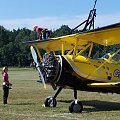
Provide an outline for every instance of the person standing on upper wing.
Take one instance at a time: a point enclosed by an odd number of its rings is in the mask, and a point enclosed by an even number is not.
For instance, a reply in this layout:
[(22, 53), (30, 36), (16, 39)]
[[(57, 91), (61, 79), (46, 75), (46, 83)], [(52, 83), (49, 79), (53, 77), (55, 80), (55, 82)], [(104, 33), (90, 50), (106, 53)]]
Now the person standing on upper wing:
[(42, 33), (45, 29), (46, 28), (37, 27), (39, 26), (35, 26), (34, 25), (33, 30), (37, 32), (37, 39), (42, 40)]
[(43, 39), (47, 39), (50, 38), (50, 31), (48, 29), (44, 29), (43, 32)]
[(33, 30), (37, 32), (37, 39), (42, 40), (44, 40), (50, 38), (50, 31), (48, 29), (39, 27), (38, 26), (34, 26), (33, 29)]
[(2, 71), (3, 83), (3, 104), (7, 104), (7, 101), (9, 93), (9, 89), (11, 89), (12, 84), (9, 82), (8, 77), (8, 68), (7, 67), (3, 67)]

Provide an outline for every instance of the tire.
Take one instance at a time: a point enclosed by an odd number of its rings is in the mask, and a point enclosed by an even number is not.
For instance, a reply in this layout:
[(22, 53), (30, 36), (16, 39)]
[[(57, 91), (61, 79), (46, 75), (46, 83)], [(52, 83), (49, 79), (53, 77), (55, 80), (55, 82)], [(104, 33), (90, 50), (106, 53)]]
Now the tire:
[(57, 103), (56, 99), (54, 99), (54, 98), (50, 96), (46, 98), (44, 103), (45, 105), (45, 107), (56, 107)]
[(75, 102), (76, 101), (72, 101), (69, 107), (70, 114), (71, 113), (81, 113), (83, 109), (83, 106), (81, 102), (79, 100), (76, 105)]

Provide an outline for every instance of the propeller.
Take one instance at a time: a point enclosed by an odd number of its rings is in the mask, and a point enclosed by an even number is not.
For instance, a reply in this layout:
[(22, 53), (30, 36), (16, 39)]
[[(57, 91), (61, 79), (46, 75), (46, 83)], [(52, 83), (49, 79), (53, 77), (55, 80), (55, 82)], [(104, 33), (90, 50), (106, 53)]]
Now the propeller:
[(32, 45), (30, 48), (33, 59), (36, 64), (36, 67), (39, 73), (39, 75), (42, 81), (44, 88), (45, 90), (46, 88), (46, 86), (44, 78), (42, 73), (40, 69), (40, 65), (37, 58), (37, 54), (34, 47)]

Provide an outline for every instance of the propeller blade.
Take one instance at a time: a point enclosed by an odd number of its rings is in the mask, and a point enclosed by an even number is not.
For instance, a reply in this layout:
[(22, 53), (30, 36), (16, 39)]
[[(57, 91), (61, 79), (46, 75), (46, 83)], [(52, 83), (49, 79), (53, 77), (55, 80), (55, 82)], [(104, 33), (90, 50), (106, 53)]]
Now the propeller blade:
[(37, 58), (37, 54), (33, 46), (30, 47), (30, 48), (33, 59), (36, 64), (36, 67), (39, 73), (40, 78), (42, 81), (44, 88), (45, 90), (46, 88), (46, 86), (44, 78), (40, 69), (40, 65)]
[(38, 63), (37, 56), (36, 52), (33, 46), (30, 47), (30, 48), (33, 59), (36, 64)]

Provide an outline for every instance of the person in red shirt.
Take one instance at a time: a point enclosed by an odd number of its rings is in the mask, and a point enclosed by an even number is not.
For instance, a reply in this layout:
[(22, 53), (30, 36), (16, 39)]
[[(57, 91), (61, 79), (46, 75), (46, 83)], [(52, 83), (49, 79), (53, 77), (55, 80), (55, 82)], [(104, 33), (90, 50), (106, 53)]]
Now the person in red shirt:
[(42, 33), (45, 29), (46, 28), (37, 27), (39, 26), (35, 26), (34, 25), (33, 30), (37, 32), (37, 39), (42, 40)]
[(7, 104), (7, 101), (9, 93), (9, 89), (11, 88), (12, 84), (9, 82), (8, 77), (8, 68), (7, 67), (3, 67), (2, 71), (3, 83), (3, 104)]

